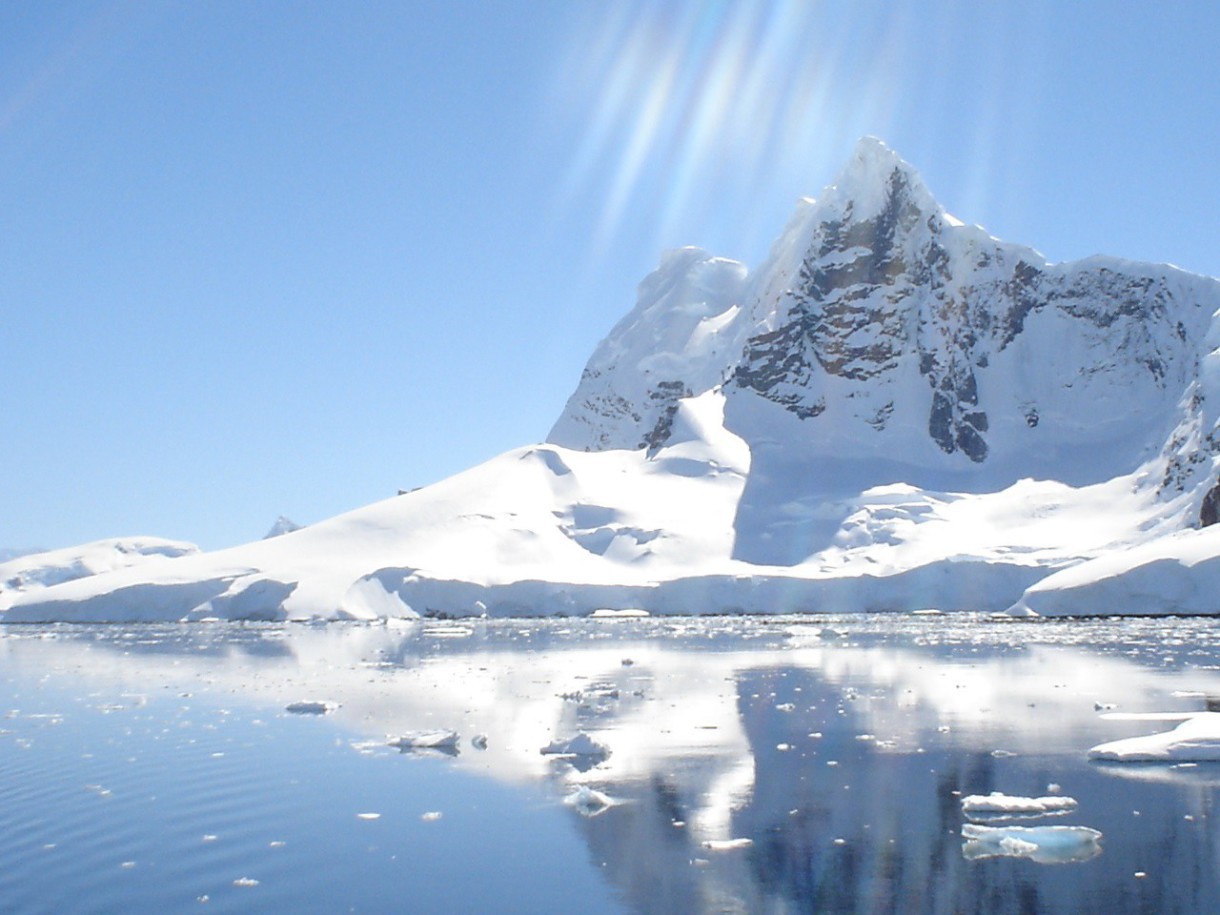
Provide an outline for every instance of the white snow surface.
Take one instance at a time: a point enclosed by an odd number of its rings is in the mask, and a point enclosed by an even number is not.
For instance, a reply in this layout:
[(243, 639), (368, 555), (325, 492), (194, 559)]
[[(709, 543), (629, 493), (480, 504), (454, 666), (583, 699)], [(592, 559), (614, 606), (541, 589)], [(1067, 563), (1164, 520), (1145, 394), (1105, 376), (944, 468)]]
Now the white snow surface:
[(1124, 545), (1088, 561), (1062, 570), (1031, 586), (1012, 609), (1013, 614), (1050, 616), (1196, 614), (1208, 615), (1220, 613), (1220, 526), (1211, 526), (1200, 530), (1188, 529), (1129, 546)]
[(152, 537), (124, 537), (101, 540), (77, 546), (23, 555), (0, 563), (0, 613), (14, 600), (63, 583), (121, 569), (143, 565), (200, 553), (195, 544)]
[(1121, 739), (1097, 745), (1087, 752), (1090, 759), (1124, 762), (1196, 762), (1220, 760), (1220, 712), (1201, 712), (1184, 721), (1170, 731), (1148, 735)]
[(1011, 796), (996, 791), (986, 795), (970, 795), (962, 798), (961, 805), (964, 813), (998, 815), (1008, 814), (1039, 815), (1065, 812), (1074, 809), (1077, 805), (1077, 800), (1063, 795), (1036, 797)]
[(32, 589), (0, 591), (0, 608), (9, 622), (352, 618), (505, 615), (969, 609), (1043, 614), (1220, 613), (1220, 527), (1195, 530), (1220, 469), (1220, 282), (1168, 267), (1100, 257), (1051, 265), (1033, 249), (1002, 242), (944, 212), (913, 168), (877, 140), (866, 139), (821, 198), (802, 201), (765, 262), (754, 270), (691, 247), (670, 252), (640, 286), (637, 304), (597, 348), (547, 443), (515, 449), (447, 480), (264, 541)]

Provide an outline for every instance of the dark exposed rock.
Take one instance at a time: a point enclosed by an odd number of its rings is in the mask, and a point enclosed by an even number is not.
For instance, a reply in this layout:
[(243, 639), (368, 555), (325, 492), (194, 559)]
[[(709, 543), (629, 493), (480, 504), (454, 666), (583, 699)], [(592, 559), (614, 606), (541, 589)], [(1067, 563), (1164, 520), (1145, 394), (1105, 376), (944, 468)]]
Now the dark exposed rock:
[(1220, 518), (1220, 480), (1208, 492), (1203, 499), (1200, 512), (1200, 527), (1206, 527), (1215, 524)]
[(655, 425), (646, 435), (638, 447), (647, 449), (648, 456), (653, 456), (668, 440), (672, 431), (672, 424), (678, 410), (680, 398), (691, 396), (692, 392), (681, 381), (664, 381), (659, 383), (648, 393), (651, 400), (662, 404), (661, 410)]

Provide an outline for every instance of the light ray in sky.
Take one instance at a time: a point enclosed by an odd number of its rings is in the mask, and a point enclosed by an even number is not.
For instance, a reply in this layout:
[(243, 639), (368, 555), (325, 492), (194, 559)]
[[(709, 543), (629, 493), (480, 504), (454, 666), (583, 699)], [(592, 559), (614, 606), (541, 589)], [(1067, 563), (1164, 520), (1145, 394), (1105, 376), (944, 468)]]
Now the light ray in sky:
[[(587, 53), (568, 58), (564, 82), (573, 87), (572, 105), (583, 114), (584, 135), (561, 189), (568, 201), (595, 198), (599, 207), (596, 245), (603, 250), (614, 242), (631, 212), (648, 211), (657, 243), (666, 244), (679, 224), (695, 217), (709, 205), (709, 187), (728, 195), (752, 195), (781, 183), (795, 187), (822, 171), (822, 157), (841, 156), (845, 130), (875, 131), (887, 115), (898, 37), (891, 25), (902, 20), (891, 8), (885, 16), (848, 17), (806, 0), (751, 1), (734, 3), (619, 4), (584, 24), (588, 34), (572, 42)], [(849, 58), (851, 87), (844, 92)]]
[[(577, 150), (558, 186), (559, 208), (594, 212), (590, 258), (602, 259), (628, 235), (655, 248), (700, 242), (699, 227), (716, 225), (731, 256), (755, 255), (776, 230), (774, 200), (817, 194), (861, 135), (876, 134), (905, 152), (915, 146), (941, 147), (948, 124), (961, 124), (961, 111), (970, 112), (969, 127), (952, 138), (967, 160), (953, 176), (956, 188), (937, 187), (941, 195), (956, 191), (981, 214), (993, 185), (1014, 169), (1003, 153), (1022, 147), (1036, 104), (1028, 92), (1032, 36), (1018, 27), (1030, 17), (950, 3), (828, 3), (811, 0), (741, 0), (733, 3), (684, 0), (663, 4), (633, 0), (597, 9), (581, 22), (558, 80), (566, 89), (563, 118), (580, 132)], [(971, 83), (947, 76), (952, 59), (967, 53), (982, 63)], [(736, 237), (724, 230), (724, 213), (735, 213)]]

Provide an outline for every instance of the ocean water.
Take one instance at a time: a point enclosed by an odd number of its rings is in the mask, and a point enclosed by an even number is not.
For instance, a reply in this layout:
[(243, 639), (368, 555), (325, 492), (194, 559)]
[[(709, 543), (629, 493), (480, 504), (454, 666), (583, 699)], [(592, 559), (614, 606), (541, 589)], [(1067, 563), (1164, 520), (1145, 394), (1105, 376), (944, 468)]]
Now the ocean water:
[[(1115, 717), (1115, 713), (1193, 711), (1220, 694), (1220, 620), (999, 621), (977, 616), (843, 616), (605, 620), (425, 621), (384, 624), (0, 627), (0, 912), (70, 912), (1200, 912), (1220, 910), (1220, 853), (1215, 806), (1220, 764), (1097, 764), (1086, 759), (1089, 747), (1107, 740), (1168, 729), (1172, 723)], [(1026, 796), (1069, 796), (1079, 803), (1067, 814), (983, 823), (1003, 830), (972, 841), (961, 797), (995, 791)], [(454, 747), (400, 751), (391, 740), (436, 728), (458, 733)], [(583, 732), (603, 755), (561, 756), (539, 751)], [(326, 713), (293, 713), (289, 705), (325, 702)]]

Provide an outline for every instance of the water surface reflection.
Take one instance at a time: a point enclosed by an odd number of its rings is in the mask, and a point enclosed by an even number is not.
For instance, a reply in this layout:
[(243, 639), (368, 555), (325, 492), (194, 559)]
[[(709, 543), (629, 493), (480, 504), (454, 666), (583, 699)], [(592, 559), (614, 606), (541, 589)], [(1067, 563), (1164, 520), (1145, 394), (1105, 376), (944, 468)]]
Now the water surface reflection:
[[(117, 730), (103, 737), (132, 754), (131, 784), (145, 777), (160, 797), (152, 817), (207, 819), (203, 769), (172, 780), (141, 768), (149, 743), (194, 730), (183, 721), (224, 721), (235, 753), (248, 763), (223, 777), (227, 805), (265, 795), (288, 739), (316, 748), (297, 756), (303, 779), (318, 776), (334, 798), (376, 776), (387, 793), (418, 792), (435, 831), (402, 833), (403, 846), (444, 835), (452, 851), (442, 864), (417, 861), (379, 870), (359, 856), (300, 841), (279, 848), (295, 873), (327, 872), (331, 887), (363, 884), (357, 908), (391, 911), (390, 899), (413, 898), (416, 910), (444, 910), (445, 888), (498, 882), (495, 909), (524, 911), (570, 905), (585, 911), (846, 911), (954, 912), (1207, 911), (1220, 899), (1212, 805), (1220, 773), (1216, 765), (1131, 767), (1089, 764), (1084, 751), (1100, 741), (1161, 729), (1156, 723), (1106, 719), (1098, 710), (1162, 711), (1202, 709), (1205, 695), (1220, 694), (1220, 627), (1210, 621), (997, 622), (979, 618), (843, 617), (831, 618), (411, 622), (386, 625), (7, 628), (0, 642), (11, 713), (0, 741), (0, 758), (16, 758), (46, 743), (47, 714), (60, 716), (56, 746), (70, 778), (108, 714)], [(971, 848), (963, 836), (962, 796), (993, 791), (1034, 796), (1057, 790), (1080, 801), (1070, 814), (1021, 826), (1073, 826), (1101, 832), (1100, 848), (1032, 855), (1016, 840)], [(9, 821), (30, 816), (31, 795), (56, 815), (36, 767), (26, 766), (6, 790)], [(506, 847), (553, 830), (568, 857), (514, 858), (473, 848)], [(401, 754), (385, 742), (408, 733), (443, 729), (459, 733), (457, 746)], [(544, 755), (539, 749), (582, 733), (610, 750), (605, 758)], [(477, 783), (512, 798), (457, 816)], [(38, 894), (11, 874), (0, 878), (0, 893), (31, 901)], [(289, 715), (294, 702), (330, 702), (326, 715)], [(29, 696), (62, 698), (59, 709), (29, 713)], [(260, 904), (286, 902), (286, 891), (265, 880)], [(349, 811), (335, 840), (369, 827)], [(122, 898), (117, 868), (98, 898)], [(233, 821), (233, 830), (263, 831), (257, 816)], [(576, 889), (543, 899), (549, 885)], [(325, 799), (296, 798), (302, 812)], [(584, 804), (596, 791), (611, 803)], [(97, 842), (114, 823), (95, 825)]]

